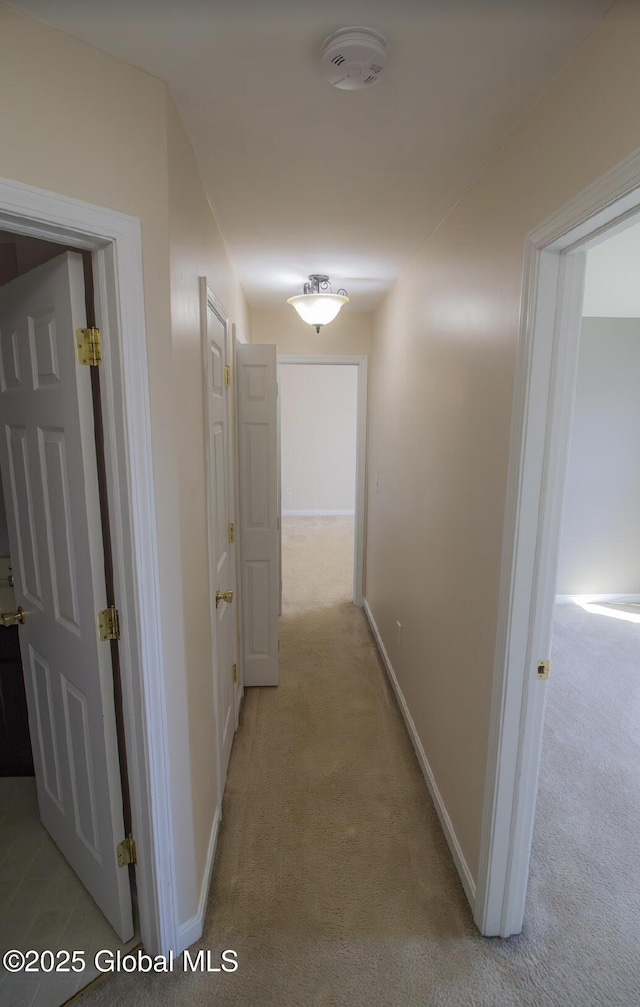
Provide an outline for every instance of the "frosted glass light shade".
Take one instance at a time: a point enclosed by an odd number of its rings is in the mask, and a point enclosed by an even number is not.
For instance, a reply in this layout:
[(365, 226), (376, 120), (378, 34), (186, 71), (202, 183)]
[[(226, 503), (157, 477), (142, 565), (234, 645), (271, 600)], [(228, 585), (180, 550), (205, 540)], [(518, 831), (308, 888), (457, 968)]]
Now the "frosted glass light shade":
[(328, 323), (334, 320), (343, 305), (349, 302), (349, 298), (343, 295), (328, 293), (299, 294), (288, 299), (287, 303), (293, 306), (304, 321), (311, 325), (320, 326)]

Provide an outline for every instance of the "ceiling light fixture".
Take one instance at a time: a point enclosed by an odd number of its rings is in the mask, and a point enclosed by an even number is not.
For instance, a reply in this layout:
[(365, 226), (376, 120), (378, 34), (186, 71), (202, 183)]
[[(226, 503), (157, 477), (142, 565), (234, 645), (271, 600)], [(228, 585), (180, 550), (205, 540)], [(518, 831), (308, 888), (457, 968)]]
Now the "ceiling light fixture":
[(316, 332), (319, 333), (320, 327), (333, 321), (344, 304), (348, 304), (349, 300), (345, 290), (341, 288), (334, 294), (331, 289), (331, 284), (328, 276), (323, 274), (311, 274), (308, 281), (303, 284), (303, 294), (294, 296), (288, 299), (287, 303), (293, 306), (304, 321), (316, 328)]

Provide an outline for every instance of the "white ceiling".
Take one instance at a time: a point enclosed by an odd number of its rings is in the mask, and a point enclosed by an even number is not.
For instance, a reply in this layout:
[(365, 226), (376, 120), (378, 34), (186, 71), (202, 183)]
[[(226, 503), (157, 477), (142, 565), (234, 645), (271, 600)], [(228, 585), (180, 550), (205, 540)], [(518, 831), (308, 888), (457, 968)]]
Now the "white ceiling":
[(640, 318), (640, 222), (629, 227), (588, 251), (585, 279), (585, 290), (583, 306), (583, 316)]
[[(294, 292), (310, 272), (325, 272), (348, 289), (354, 310), (371, 310), (467, 187), (515, 123), (600, 19), (610, 0), (278, 0), (13, 0), (13, 5), (168, 81), (197, 155), (206, 190), (253, 308), (275, 307)], [(381, 84), (356, 93), (331, 88), (319, 71), (319, 49), (326, 34), (351, 24), (375, 28), (389, 40), (389, 65)]]

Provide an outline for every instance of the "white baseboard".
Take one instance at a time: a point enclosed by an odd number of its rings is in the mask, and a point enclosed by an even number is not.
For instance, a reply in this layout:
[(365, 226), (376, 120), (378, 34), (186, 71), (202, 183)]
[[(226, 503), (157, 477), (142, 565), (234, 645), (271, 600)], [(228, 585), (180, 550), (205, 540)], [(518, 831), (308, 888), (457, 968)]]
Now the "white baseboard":
[(177, 957), (186, 949), (196, 942), (202, 935), (204, 927), (204, 921), (214, 861), (222, 809), (218, 806), (215, 813), (210, 836), (204, 873), (197, 912), (192, 917), (180, 925), (178, 929), (178, 947), (174, 950)]
[(355, 516), (355, 510), (342, 510), (338, 509), (326, 510), (304, 510), (295, 509), (291, 510), (282, 510), (282, 517), (289, 516)]
[(476, 884), (464, 856), (432, 771), (416, 729), (415, 725), (386, 650), (369, 604), (365, 598), (364, 609), (389, 678), (393, 688), (409, 734), (451, 853), (469, 903), (474, 911), (476, 896)]
[(556, 595), (556, 604), (607, 603), (640, 603), (640, 594), (595, 594), (573, 595)]

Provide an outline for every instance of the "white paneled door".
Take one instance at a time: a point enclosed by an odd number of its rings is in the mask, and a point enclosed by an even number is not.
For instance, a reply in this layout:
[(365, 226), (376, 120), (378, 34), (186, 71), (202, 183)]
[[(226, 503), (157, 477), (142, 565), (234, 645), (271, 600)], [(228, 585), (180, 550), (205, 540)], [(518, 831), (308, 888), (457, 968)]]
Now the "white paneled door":
[(243, 645), (243, 673), (245, 686), (274, 686), (279, 682), (278, 627), (280, 596), (278, 549), (278, 497), (277, 420), (277, 346), (247, 344), (237, 346), (237, 377), (241, 568)]
[(228, 386), (226, 382), (227, 354), (227, 326), (208, 297), (207, 308), (206, 351), (208, 355), (206, 371), (208, 385), (210, 510), (209, 514), (211, 589), (215, 606), (214, 633), (218, 727), (220, 734), (220, 786), (223, 791), (235, 728), (234, 644), (236, 628), (233, 606), (238, 604), (234, 596), (235, 580), (233, 544), (230, 540), (230, 483)]
[(123, 810), (117, 746), (110, 644), (99, 640), (96, 616), (106, 605), (104, 562), (89, 368), (76, 361), (75, 330), (86, 325), (82, 259), (78, 253), (66, 253), (0, 288), (0, 458), (15, 582), (16, 603), (26, 614), (19, 630), (41, 821), (122, 940), (133, 937), (132, 907), (128, 871), (117, 866), (116, 846), (124, 837)]

